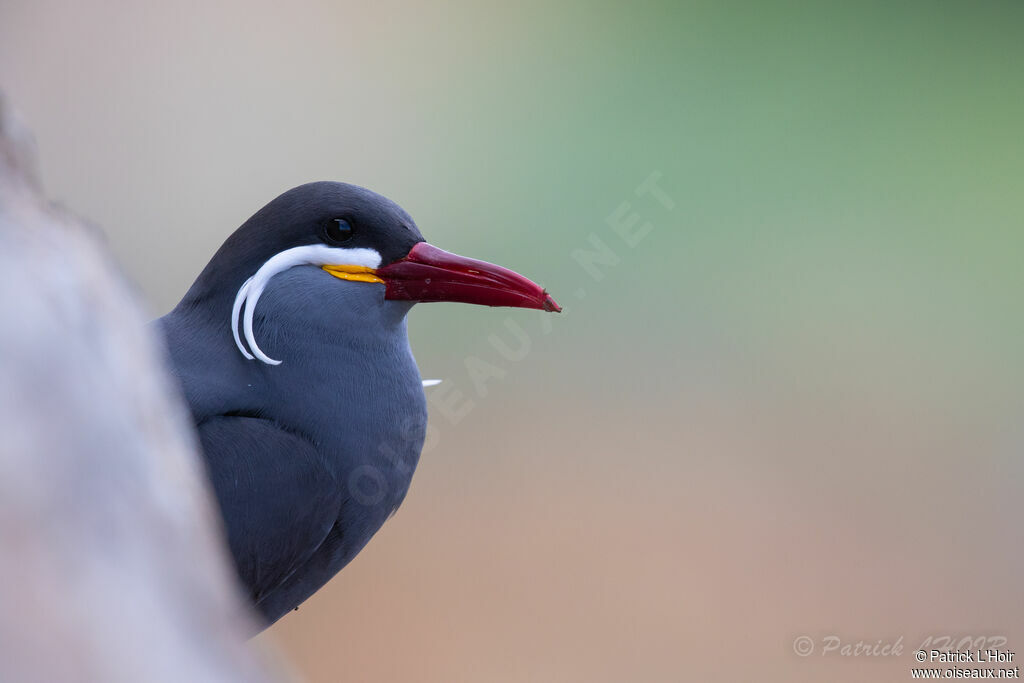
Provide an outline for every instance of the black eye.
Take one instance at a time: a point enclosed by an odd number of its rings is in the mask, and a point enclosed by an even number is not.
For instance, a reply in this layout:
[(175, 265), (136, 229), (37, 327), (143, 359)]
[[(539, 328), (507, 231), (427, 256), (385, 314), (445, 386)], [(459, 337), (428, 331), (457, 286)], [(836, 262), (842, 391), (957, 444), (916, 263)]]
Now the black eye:
[(351, 239), (354, 233), (353, 228), (349, 222), (342, 218), (336, 218), (329, 221), (325, 224), (324, 232), (327, 239), (330, 242), (338, 244), (346, 242)]

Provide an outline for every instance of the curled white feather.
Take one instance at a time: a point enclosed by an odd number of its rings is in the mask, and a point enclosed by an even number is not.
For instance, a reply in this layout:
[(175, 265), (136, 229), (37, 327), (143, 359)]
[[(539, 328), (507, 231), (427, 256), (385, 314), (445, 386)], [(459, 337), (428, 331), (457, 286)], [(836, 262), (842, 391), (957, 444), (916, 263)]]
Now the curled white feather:
[[(290, 268), (301, 265), (349, 265), (376, 268), (380, 266), (381, 256), (377, 251), (367, 248), (348, 249), (329, 247), (325, 245), (306, 245), (285, 250), (268, 259), (239, 289), (234, 302), (231, 319), (232, 331), (235, 342), (243, 356), (250, 360), (254, 358), (271, 365), (279, 365), (281, 361), (270, 358), (259, 347), (254, 337), (253, 324), (255, 308), (265, 288), (272, 277)], [(244, 347), (238, 332), (240, 314), (242, 314), (242, 323), (243, 331), (249, 350)]]
[(245, 348), (241, 341), (238, 329), (238, 325), (239, 315), (253, 277), (249, 277), (239, 289), (234, 301), (232, 312), (232, 334), (237, 347), (245, 358), (252, 361), (255, 357)]

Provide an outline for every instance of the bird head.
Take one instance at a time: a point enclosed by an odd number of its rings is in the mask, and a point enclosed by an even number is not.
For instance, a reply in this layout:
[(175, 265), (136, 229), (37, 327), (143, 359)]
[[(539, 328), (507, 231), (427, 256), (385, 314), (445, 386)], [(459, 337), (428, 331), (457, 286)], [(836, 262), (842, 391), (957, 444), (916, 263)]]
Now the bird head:
[(409, 214), (392, 201), (365, 188), (338, 182), (314, 182), (291, 189), (269, 203), (247, 221), (224, 244), (196, 283), (201, 289), (205, 280), (223, 283), (226, 276), (238, 282), (230, 321), (235, 343), (244, 357), (275, 365), (281, 362), (268, 357), (258, 346), (253, 330), (254, 309), (272, 277), (295, 266), (318, 266), (335, 278), (379, 289), (382, 301), (431, 302), (448, 301), (483, 305), (520, 307), (559, 312), (560, 308), (541, 286), (507, 268), (449, 253), (426, 242)]

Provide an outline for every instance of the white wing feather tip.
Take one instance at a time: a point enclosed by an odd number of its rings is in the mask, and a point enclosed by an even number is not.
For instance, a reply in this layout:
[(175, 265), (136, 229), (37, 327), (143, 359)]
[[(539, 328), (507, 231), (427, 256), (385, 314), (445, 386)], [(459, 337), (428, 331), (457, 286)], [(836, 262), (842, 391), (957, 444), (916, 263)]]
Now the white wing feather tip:
[(441, 384), (443, 380), (439, 379), (430, 379), (426, 380), (422, 380), (422, 384), (424, 388), (431, 387)]

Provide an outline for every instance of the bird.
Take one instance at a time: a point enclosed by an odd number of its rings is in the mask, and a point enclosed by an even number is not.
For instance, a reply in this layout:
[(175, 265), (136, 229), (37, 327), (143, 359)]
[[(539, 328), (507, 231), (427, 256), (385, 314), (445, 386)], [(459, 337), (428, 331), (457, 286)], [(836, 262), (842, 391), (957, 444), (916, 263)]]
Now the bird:
[(558, 312), (562, 310), (545, 289), (520, 274), (496, 265), (452, 254), (427, 243), (410, 215), (392, 200), (357, 185), (322, 180), (289, 189), (259, 210), (226, 239), (176, 306), (154, 323), (165, 344), (171, 374), (176, 378), (196, 428), (202, 458), (223, 522), (227, 544), (239, 579), (265, 629), (304, 602), (355, 557), (404, 500), (420, 457), (427, 424), (425, 385), (411, 351), (405, 320), (414, 303), (444, 301)]

